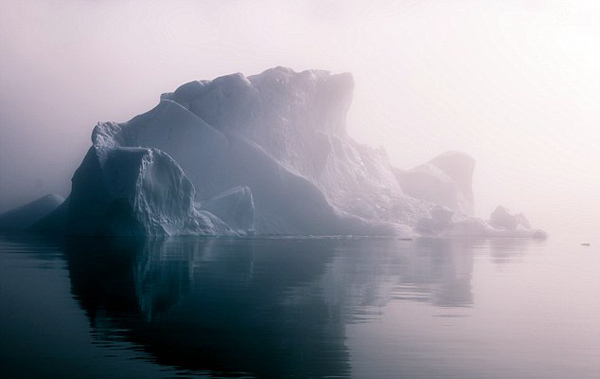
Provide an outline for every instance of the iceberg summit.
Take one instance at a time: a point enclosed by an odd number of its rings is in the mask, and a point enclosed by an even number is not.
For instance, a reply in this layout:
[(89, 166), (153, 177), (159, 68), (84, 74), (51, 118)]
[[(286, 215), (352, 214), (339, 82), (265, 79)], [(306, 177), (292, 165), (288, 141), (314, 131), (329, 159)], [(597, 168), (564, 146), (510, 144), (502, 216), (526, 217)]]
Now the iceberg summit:
[(209, 80), (195, 81), (184, 84), (171, 93), (163, 94), (155, 108), (124, 123), (99, 122), (92, 132), (92, 145), (72, 178), (72, 192), (65, 201), (56, 196), (47, 197), (0, 215), (0, 229), (56, 232), (73, 235), (148, 236), (181, 235), (226, 236), (263, 235), (356, 235), (385, 236), (392, 235), (545, 237), (544, 231), (531, 229), (524, 215), (514, 215), (500, 206), (487, 221), (473, 217), (473, 194), (471, 184), (475, 161), (467, 155), (456, 152), (445, 152), (427, 163), (406, 171), (392, 167), (385, 151), (359, 144), (346, 134), (346, 116), (352, 100), (354, 83), (351, 74), (333, 74), (318, 70), (297, 71), (277, 66), (257, 75), (247, 77), (238, 73)]

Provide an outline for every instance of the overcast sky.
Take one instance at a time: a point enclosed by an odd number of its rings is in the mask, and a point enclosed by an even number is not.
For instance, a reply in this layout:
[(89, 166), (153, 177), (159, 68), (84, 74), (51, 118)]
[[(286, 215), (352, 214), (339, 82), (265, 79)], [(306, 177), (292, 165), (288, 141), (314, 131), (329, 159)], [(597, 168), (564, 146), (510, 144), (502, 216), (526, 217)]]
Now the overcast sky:
[(526, 213), (534, 225), (551, 230), (581, 228), (591, 231), (600, 228), (600, 42), (600, 2), (593, 0), (550, 1), (534, 0), (428, 0), (380, 1), (316, 0), (295, 1), (255, 0), (204, 1), (76, 0), (18, 0), (0, 1), (0, 212), (50, 192), (69, 195), (70, 178), (90, 144), (91, 130), (97, 121), (124, 121), (155, 106), (161, 93), (168, 92), (185, 82), (239, 72), (252, 76), (278, 64), (298, 70), (316, 68), (353, 73), (356, 85), (348, 132), (360, 142), (384, 146), (396, 166), (409, 169), (447, 150), (460, 150), (477, 159), (475, 178), (476, 212), (485, 218), (498, 203)]

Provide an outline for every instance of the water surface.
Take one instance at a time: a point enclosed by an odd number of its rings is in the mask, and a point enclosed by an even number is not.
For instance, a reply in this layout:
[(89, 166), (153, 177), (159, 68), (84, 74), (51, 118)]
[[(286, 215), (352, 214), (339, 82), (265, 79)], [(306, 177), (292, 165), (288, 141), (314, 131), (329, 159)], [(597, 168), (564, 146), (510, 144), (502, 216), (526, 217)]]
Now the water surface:
[(26, 236), (0, 239), (0, 362), (3, 377), (140, 377), (348, 378), (600, 378), (600, 251), (595, 243), (587, 247), (574, 240), (535, 241), (518, 239), (466, 240), (417, 239), (412, 241), (368, 238), (290, 239), (217, 239), (179, 238), (163, 240), (105, 239), (52, 239)]

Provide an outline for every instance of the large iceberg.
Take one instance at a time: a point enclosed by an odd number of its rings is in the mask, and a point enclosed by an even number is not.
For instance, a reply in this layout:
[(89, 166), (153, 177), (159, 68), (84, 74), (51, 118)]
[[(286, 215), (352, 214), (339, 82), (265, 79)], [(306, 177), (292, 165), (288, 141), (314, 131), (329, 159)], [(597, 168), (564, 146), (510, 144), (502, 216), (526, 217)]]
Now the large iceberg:
[(471, 184), (475, 161), (464, 154), (451, 152), (440, 155), (426, 164), (409, 171), (392, 168), (385, 151), (356, 143), (346, 132), (346, 116), (352, 100), (354, 83), (351, 74), (333, 75), (326, 71), (312, 70), (297, 72), (287, 68), (277, 67), (254, 76), (228, 75), (209, 81), (192, 81), (163, 96), (155, 108), (124, 123), (101, 122), (93, 130), (91, 148), (73, 177), (71, 194), (65, 203), (38, 224), (37, 230), (56, 230), (57, 223), (66, 233), (80, 235), (175, 235), (179, 234), (220, 235), (276, 234), (281, 235), (405, 235), (414, 233), (441, 235), (460, 222), (482, 222), (492, 230), (498, 229), (486, 221), (473, 219), (473, 196)]
[[(327, 235), (337, 234), (390, 235), (407, 232), (409, 225), (428, 212), (428, 204), (403, 194), (384, 152), (357, 144), (345, 133), (345, 119), (352, 95), (353, 80), (349, 74), (333, 75), (323, 71), (306, 71), (297, 73), (289, 69), (278, 67), (248, 78), (238, 74), (218, 78), (212, 81), (192, 82), (182, 85), (174, 93), (163, 94), (157, 107), (125, 123), (99, 123), (92, 134), (93, 150), (111, 151), (142, 147), (164, 152), (175, 160), (195, 189), (196, 208), (221, 217), (213, 205), (217, 199), (238, 203), (240, 195), (234, 196), (236, 188), (245, 188), (245, 214), (242, 218), (253, 217), (253, 222), (236, 220), (229, 213), (223, 221), (234, 231), (244, 224), (247, 232), (254, 231), (259, 234)], [(169, 234), (190, 233), (187, 228), (180, 230), (170, 227)], [(75, 186), (75, 175), (72, 196), (87, 190)], [(71, 213), (81, 207), (70, 203)], [(90, 172), (83, 163), (78, 171)], [(70, 232), (81, 233), (69, 227)]]

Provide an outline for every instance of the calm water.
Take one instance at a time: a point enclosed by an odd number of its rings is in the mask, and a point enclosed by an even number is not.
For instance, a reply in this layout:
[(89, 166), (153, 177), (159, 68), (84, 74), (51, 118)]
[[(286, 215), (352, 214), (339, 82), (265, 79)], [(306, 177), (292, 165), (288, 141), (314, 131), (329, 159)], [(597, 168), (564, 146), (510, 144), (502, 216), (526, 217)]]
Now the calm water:
[(0, 376), (5, 378), (38, 377), (83, 378), (134, 377), (361, 378), (600, 378), (600, 245), (581, 246), (579, 241), (478, 240), (316, 239), (261, 239), (241, 240), (185, 238), (161, 241), (20, 238), (0, 238)]

